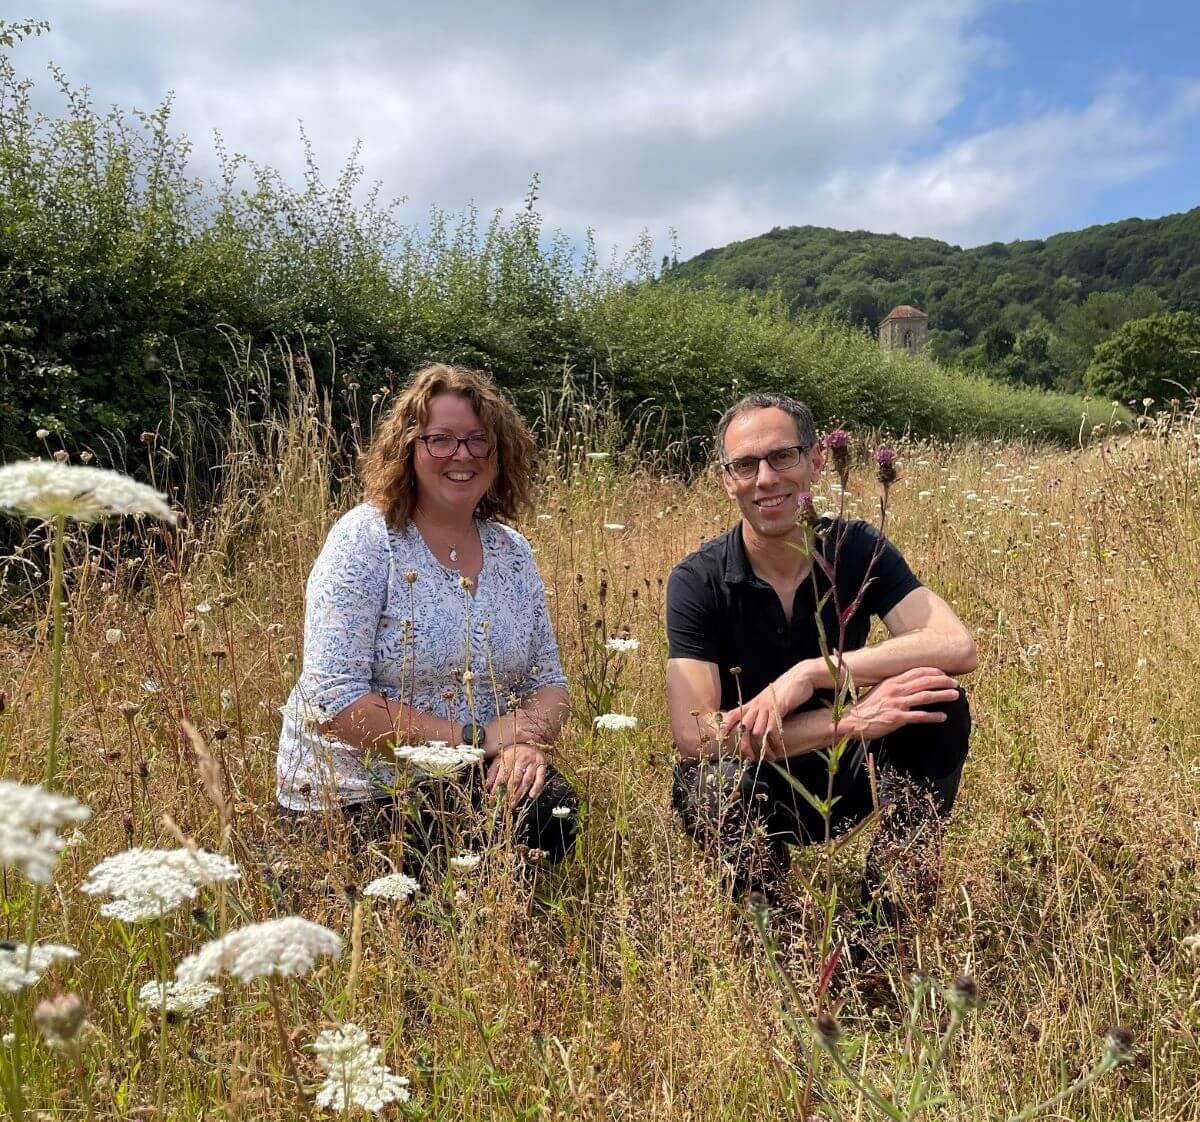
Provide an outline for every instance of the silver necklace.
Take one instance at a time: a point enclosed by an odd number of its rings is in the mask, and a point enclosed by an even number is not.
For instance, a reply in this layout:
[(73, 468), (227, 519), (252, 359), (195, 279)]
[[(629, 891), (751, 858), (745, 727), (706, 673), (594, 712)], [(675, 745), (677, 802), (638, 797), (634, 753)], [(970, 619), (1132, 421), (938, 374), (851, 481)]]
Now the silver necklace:
[(457, 551), (455, 543), (450, 543), (449, 559), (452, 563), (457, 561)]

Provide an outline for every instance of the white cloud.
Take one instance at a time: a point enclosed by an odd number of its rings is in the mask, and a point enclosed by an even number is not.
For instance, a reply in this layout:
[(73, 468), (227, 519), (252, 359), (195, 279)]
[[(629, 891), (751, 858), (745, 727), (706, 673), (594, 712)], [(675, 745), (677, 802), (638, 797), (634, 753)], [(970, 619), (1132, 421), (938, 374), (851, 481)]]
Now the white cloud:
[(382, 180), (385, 196), (407, 196), (414, 221), (434, 202), (453, 211), (473, 201), (485, 211), (518, 202), (532, 173), (542, 174), (542, 206), (548, 221), (575, 236), (593, 226), (603, 243), (628, 244), (642, 227), (659, 236), (674, 226), (687, 253), (780, 225), (814, 223), (939, 235), (970, 242), (1018, 234), (1080, 192), (1143, 172), (1165, 158), (1164, 114), (1138, 114), (1130, 92), (1107, 93), (1086, 110), (1022, 121), (966, 139), (946, 140), (941, 131), (992, 51), (971, 29), (984, 0), (866, 0), (834, 6), (821, 0), (765, 0), (734, 6), (714, 0), (617, 0), (605, 5), (528, 0), (512, 4), (429, 5), (372, 0), (335, 6), (314, 0), (249, 4), (204, 0), (169, 6), (145, 0), (50, 0), (53, 34), (29, 53), (58, 57), (74, 79), (92, 84), (99, 102), (152, 105), (173, 88), (176, 124), (195, 141), (199, 170), (214, 166), (207, 138), (218, 128), (231, 148), (298, 178), (303, 157), (296, 124), (301, 119), (323, 169), (332, 176), (359, 137), (369, 178)]

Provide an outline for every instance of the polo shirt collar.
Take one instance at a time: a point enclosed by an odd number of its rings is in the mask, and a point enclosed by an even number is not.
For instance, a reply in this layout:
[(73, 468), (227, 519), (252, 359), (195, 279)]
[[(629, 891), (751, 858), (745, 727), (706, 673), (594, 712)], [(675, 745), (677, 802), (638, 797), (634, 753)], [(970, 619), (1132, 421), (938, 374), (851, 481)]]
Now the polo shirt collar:
[[(764, 583), (757, 575), (750, 564), (744, 543), (743, 532), (743, 522), (740, 520), (728, 533), (725, 554), (724, 582), (728, 584), (742, 583), (762, 585)], [(824, 534), (817, 536), (817, 548), (824, 556), (826, 546)]]

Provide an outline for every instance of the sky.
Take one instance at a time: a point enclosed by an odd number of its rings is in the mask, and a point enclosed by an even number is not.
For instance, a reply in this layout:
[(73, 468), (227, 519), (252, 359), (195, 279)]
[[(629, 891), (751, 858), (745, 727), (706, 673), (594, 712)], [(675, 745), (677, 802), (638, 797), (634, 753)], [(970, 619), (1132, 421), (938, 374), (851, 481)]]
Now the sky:
[(36, 79), (35, 104), (53, 113), (62, 107), (45, 67), (52, 59), (100, 105), (150, 109), (172, 92), (174, 128), (192, 139), (197, 174), (215, 170), (212, 137), (299, 182), (303, 167), (302, 126), (328, 179), (333, 179), (358, 140), (366, 176), (418, 223), (434, 204), (453, 213), (472, 203), (484, 212), (519, 207), (533, 173), (540, 175), (539, 207), (548, 225), (577, 240), (592, 228), (603, 247), (626, 247), (645, 229), (662, 252), (673, 230), (681, 257), (782, 226), (807, 224), (935, 237), (963, 245), (1035, 237), (1132, 216), (1152, 217), (1200, 205), (1200, 8), (1196, 0), (741, 0), (537, 0), (413, 3), (408, 0), (44, 0), (32, 5), (0, 0), (0, 19), (47, 18), (52, 32), (15, 48), (17, 70)]

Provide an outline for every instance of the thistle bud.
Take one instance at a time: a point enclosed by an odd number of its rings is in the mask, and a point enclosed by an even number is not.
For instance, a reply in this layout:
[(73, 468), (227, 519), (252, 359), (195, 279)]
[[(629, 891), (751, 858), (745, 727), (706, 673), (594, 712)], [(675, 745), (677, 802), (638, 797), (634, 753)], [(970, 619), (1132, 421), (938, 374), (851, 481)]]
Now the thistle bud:
[(826, 435), (824, 442), (825, 446), (831, 457), (834, 468), (843, 487), (844, 487), (850, 473), (851, 459), (849, 434), (843, 428), (838, 428)]
[(897, 453), (891, 447), (882, 447), (876, 450), (874, 456), (877, 472), (877, 478), (880, 484), (886, 488), (896, 481), (897, 476), (896, 467)]
[(815, 1032), (820, 1042), (828, 1048), (835, 1047), (841, 1035), (841, 1026), (835, 1017), (827, 1011), (823, 1011), (817, 1015), (814, 1024)]
[(973, 978), (964, 975), (954, 980), (948, 995), (949, 1002), (959, 1012), (968, 1012), (977, 1008), (980, 1001), (979, 991), (977, 982)]
[(1104, 1042), (1104, 1059), (1118, 1064), (1129, 1061), (1132, 1056), (1133, 1037), (1129, 1030), (1119, 1026), (1114, 1026), (1108, 1030)]
[(819, 522), (819, 517), (815, 507), (813, 497), (810, 492), (804, 491), (797, 496), (797, 514), (799, 523), (812, 528), (816, 527)]

